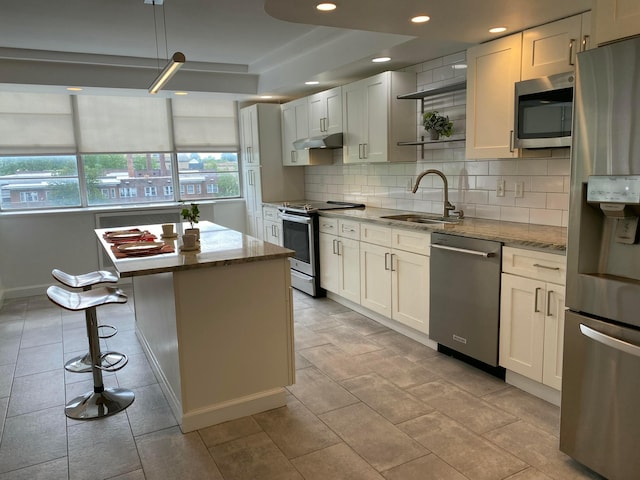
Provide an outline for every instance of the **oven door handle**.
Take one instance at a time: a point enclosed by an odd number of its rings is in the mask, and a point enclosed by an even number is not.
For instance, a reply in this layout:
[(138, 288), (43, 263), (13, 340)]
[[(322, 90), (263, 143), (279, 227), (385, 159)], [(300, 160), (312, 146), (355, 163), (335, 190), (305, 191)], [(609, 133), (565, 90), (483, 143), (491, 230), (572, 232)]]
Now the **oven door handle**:
[(288, 214), (283, 212), (284, 213), (280, 213), (280, 218), (284, 221), (289, 221), (297, 223), (307, 224), (311, 224), (312, 220), (312, 218), (307, 216), (293, 215)]
[(605, 334), (589, 327), (581, 323), (580, 328), (581, 333), (595, 341), (609, 347), (640, 358), (640, 346), (628, 342)]

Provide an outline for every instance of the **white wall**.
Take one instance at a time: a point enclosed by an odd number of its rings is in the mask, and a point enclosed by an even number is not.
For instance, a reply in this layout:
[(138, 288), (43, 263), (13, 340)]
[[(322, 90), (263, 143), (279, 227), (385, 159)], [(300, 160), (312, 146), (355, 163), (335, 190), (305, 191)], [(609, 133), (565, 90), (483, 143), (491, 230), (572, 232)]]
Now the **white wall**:
[[(371, 206), (420, 212), (443, 213), (443, 191), (441, 179), (433, 175), (424, 177), (416, 194), (411, 193), (409, 186), (420, 172), (430, 168), (443, 170), (449, 182), (450, 201), (470, 217), (546, 225), (566, 226), (568, 222), (568, 206), (570, 165), (569, 148), (548, 150), (533, 155), (548, 155), (541, 158), (498, 159), (480, 160), (465, 157), (464, 142), (453, 142), (434, 149), (426, 149), (422, 160), (418, 146), (416, 163), (344, 165), (342, 161), (342, 150), (335, 150), (333, 165), (305, 167), (305, 185), (306, 197), (311, 200), (340, 200), (361, 202)], [(457, 54), (429, 61), (408, 69), (417, 72), (417, 90), (423, 90), (461, 81), (465, 78), (466, 70), (451, 68), (466, 61), (465, 51)], [(454, 124), (454, 134), (464, 138), (466, 115), (466, 91), (452, 93), (425, 100), (425, 108), (438, 110), (442, 114), (449, 115)], [(496, 183), (499, 178), (506, 181), (506, 193), (504, 197), (496, 197)], [(424, 134), (421, 116), (417, 109), (416, 120), (416, 139)], [(515, 198), (515, 182), (524, 182), (524, 197)]]
[[(52, 284), (51, 270), (56, 267), (71, 273), (85, 273), (99, 268), (100, 247), (94, 232), (96, 211), (60, 211), (44, 213), (0, 213), (0, 306), (3, 299), (43, 294), (48, 286)], [(221, 201), (210, 204), (201, 204), (201, 220), (209, 220), (239, 231), (245, 231), (245, 201), (241, 200)], [(125, 208), (117, 210), (126, 213)]]

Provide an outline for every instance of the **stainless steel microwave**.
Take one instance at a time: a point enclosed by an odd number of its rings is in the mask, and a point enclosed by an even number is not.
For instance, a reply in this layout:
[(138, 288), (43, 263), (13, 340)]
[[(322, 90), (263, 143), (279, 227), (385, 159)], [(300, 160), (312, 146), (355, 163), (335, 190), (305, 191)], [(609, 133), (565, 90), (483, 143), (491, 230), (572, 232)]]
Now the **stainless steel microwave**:
[(519, 148), (538, 148), (565, 147), (571, 145), (572, 116), (575, 77), (573, 73), (565, 73), (551, 76), (518, 82), (515, 85), (514, 147)]

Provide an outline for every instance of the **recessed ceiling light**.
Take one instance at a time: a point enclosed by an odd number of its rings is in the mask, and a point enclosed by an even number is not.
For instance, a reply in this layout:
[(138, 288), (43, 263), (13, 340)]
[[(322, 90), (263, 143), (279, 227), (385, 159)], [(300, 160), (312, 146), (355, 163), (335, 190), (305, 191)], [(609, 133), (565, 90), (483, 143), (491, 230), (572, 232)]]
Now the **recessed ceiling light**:
[(372, 62), (377, 63), (382, 63), (390, 61), (392, 59), (389, 57), (377, 57), (372, 59)]
[(177, 91), (173, 93), (175, 94), (174, 95), (182, 96), (190, 94), (188, 92), (182, 91)]
[(501, 33), (506, 31), (508, 29), (505, 27), (494, 27), (488, 30), (490, 31), (488, 32), (493, 33)]
[(321, 3), (317, 5), (316, 4), (316, 9), (320, 11), (332, 11), (336, 9), (337, 8), (336, 4), (332, 3)]
[(318, 85), (319, 83), (319, 81), (307, 81), (306, 80), (305, 85)]
[(457, 63), (459, 64), (454, 64), (453, 63), (452, 68), (458, 70), (463, 69), (467, 69), (467, 64), (461, 63)]
[(271, 99), (274, 97), (270, 95), (264, 95), (259, 97), (262, 99)]
[(69, 91), (82, 91), (83, 89), (79, 87), (67, 87), (66, 89)]
[(430, 19), (430, 17), (426, 15), (420, 15), (412, 18), (411, 17), (411, 22), (416, 23), (424, 23), (429, 21)]

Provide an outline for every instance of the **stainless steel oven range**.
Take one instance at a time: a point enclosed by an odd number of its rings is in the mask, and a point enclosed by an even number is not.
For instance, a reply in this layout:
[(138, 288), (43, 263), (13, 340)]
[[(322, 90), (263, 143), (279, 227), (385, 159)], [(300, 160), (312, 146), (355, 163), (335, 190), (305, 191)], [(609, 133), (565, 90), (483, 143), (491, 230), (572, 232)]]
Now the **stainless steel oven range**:
[(291, 265), (291, 278), (293, 287), (314, 297), (324, 296), (326, 292), (320, 286), (320, 268), (319, 249), (318, 212), (322, 210), (357, 208), (364, 208), (364, 204), (332, 201), (326, 202), (299, 202), (293, 203), (285, 202), (279, 209), (283, 225), (283, 246), (295, 251), (295, 255), (290, 259)]

